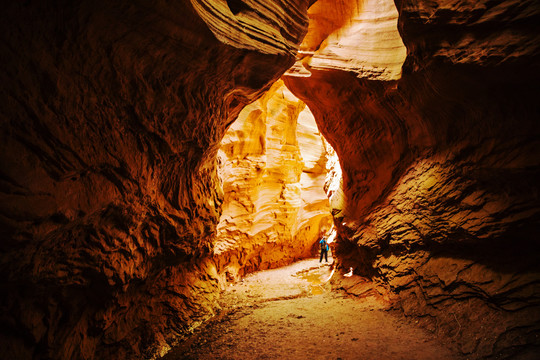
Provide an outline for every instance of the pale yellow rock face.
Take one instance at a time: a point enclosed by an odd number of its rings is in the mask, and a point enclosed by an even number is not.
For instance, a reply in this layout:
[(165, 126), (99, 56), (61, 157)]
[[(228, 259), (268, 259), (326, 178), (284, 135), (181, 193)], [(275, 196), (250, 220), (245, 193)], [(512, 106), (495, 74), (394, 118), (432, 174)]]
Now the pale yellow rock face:
[(309, 69), (332, 69), (353, 72), (359, 77), (364, 78), (383, 80), (398, 80), (401, 75), (401, 68), (406, 56), (406, 49), (397, 30), (398, 13), (393, 0), (319, 0), (308, 11), (310, 22), (307, 35), (300, 47), (299, 55), (300, 59), (288, 73), (303, 76), (309, 76)]
[(309, 255), (313, 245), (324, 231), (330, 228), (332, 222), (327, 195), (323, 192), (326, 175), (327, 151), (310, 110), (279, 81), (268, 92), (263, 98), (245, 108), (223, 138), (219, 155), (221, 163), (220, 174), (223, 181), (224, 199), (222, 216), (218, 228), (218, 234), (214, 252), (218, 265), (233, 277), (251, 270), (275, 267)]
[(343, 180), (342, 171), (338, 156), (337, 154), (330, 144), (325, 139), (324, 143), (327, 150), (327, 162), (326, 164), (327, 174), (324, 188), (329, 200), (331, 210), (333, 215), (337, 217), (345, 210), (346, 204), (346, 197), (343, 188)]

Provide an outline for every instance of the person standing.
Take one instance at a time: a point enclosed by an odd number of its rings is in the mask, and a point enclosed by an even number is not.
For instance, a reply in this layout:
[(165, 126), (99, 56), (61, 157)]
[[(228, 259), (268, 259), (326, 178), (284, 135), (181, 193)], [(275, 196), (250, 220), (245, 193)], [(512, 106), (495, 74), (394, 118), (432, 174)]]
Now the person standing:
[(327, 263), (328, 261), (328, 254), (329, 246), (325, 237), (326, 236), (323, 236), (319, 243), (320, 243), (320, 262), (322, 262), (323, 256), (324, 254), (325, 260)]

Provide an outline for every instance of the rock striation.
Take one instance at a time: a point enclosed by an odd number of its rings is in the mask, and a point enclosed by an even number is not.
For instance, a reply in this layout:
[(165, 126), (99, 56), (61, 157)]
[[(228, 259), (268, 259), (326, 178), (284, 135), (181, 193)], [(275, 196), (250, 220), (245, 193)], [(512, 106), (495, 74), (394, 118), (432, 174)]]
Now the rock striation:
[[(351, 68), (304, 66), (309, 74), (291, 70), (285, 78), (286, 85), (311, 108), (320, 130), (338, 154), (343, 172), (343, 195), (341, 201), (332, 201), (338, 232), (337, 251), (342, 266), (381, 282), (396, 295), (402, 309), (432, 331), (452, 339), (463, 353), (473, 358), (517, 356), (533, 358), (539, 346), (540, 322), (539, 216), (540, 148), (539, 103), (535, 100), (539, 93), (539, 8), (533, 1), (461, 2), (439, 0), (430, 2), (396, 1), (399, 17), (397, 26), (408, 52), (400, 78), (377, 78)], [(345, 32), (332, 29), (319, 43)], [(352, 65), (364, 61), (354, 58)]]
[(269, 3), (252, 0), (191, 0), (191, 4), (213, 33), (222, 43), (230, 45), (236, 48), (247, 49), (267, 54), (288, 54), (295, 56), (297, 52), (299, 34), (302, 38), (306, 31), (299, 33), (299, 29), (305, 29), (305, 6), (299, 6), (296, 0), (278, 0)]
[[(212, 19), (201, 13), (202, 1), (99, 1), (13, 2), (2, 7), (0, 54), (1, 161), (0, 174), (1, 271), (0, 306), (0, 357), (8, 359), (52, 358), (57, 359), (126, 359), (155, 358), (164, 353), (177, 339), (212, 314), (219, 287), (212, 251), (223, 198), (217, 173), (216, 155), (222, 136), (243, 107), (263, 94), (294, 61), (294, 52), (307, 28), (306, 1), (269, 1), (254, 10), (252, 2), (235, 1), (219, 2), (252, 9), (218, 16), (224, 6), (212, 10)], [(238, 42), (226, 40), (216, 32), (242, 38)], [(268, 37), (281, 36), (269, 45)]]
[(214, 251), (218, 268), (226, 278), (235, 279), (249, 271), (273, 268), (311, 255), (313, 246), (323, 233), (329, 229), (333, 221), (324, 187), (327, 171), (327, 145), (318, 130), (310, 110), (285, 87), (282, 81), (277, 81), (265, 95), (255, 102), (245, 107), (223, 138), (219, 154), (221, 175), (224, 193), (223, 208)]
[(328, 0), (318, 0), (310, 7), (308, 12), (310, 20), (308, 31), (300, 47), (297, 63), (286, 74), (309, 74), (309, 69), (341, 70), (354, 73), (363, 78), (386, 80), (395, 80), (400, 77), (402, 65), (406, 55), (406, 50), (398, 31), (397, 26), (398, 13), (393, 0), (344, 0), (340, 1)]

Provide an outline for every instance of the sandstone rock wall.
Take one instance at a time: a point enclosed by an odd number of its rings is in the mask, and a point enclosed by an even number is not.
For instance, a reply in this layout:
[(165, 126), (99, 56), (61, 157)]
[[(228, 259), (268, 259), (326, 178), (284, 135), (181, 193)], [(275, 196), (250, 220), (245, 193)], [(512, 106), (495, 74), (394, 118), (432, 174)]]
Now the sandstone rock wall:
[[(1, 152), (0, 354), (3, 358), (122, 359), (156, 357), (211, 313), (220, 277), (213, 261), (215, 236), (223, 199), (215, 159), (222, 136), (244, 106), (261, 96), (291, 63), (307, 26), (305, 15), (309, 1), (80, 1), (3, 3), (0, 22), (0, 90)], [(537, 1), (438, 1), (396, 0), (395, 10), (389, 0), (340, 1), (316, 3), (310, 10), (314, 21), (301, 53), (286, 83), (311, 108), (321, 131), (339, 154), (343, 171), (342, 192), (335, 186), (332, 201), (339, 226), (338, 250), (343, 264), (381, 281), (399, 296), (401, 307), (438, 334), (456, 339), (462, 351), (476, 357), (535, 356), (540, 323), (538, 254), (539, 202), (539, 11)], [(315, 156), (297, 186), (281, 186), (283, 194), (298, 195), (298, 188), (314, 189)], [(288, 214), (281, 228), (291, 227), (297, 236), (309, 225)], [(279, 176), (298, 178), (298, 163), (285, 172), (274, 165), (268, 167)], [(253, 250), (254, 258), (227, 261), (264, 266), (260, 250)], [(308, 219), (312, 210), (294, 200), (297, 218)], [(262, 194), (270, 201), (280, 187), (276, 184)], [(304, 156), (291, 146), (290, 164)], [(216, 249), (239, 246), (223, 238)], [(398, 29), (407, 51), (401, 76), (404, 49), (397, 36)], [(286, 131), (284, 145), (290, 146), (293, 132)]]
[(310, 105), (321, 131), (339, 155), (343, 173), (343, 198), (334, 212), (339, 231), (338, 254), (344, 268), (354, 267), (356, 272), (371, 276), (385, 284), (397, 295), (402, 309), (437, 334), (455, 340), (462, 352), (472, 357), (535, 356), (539, 344), (540, 304), (539, 231), (540, 137), (538, 93), (539, 65), (538, 5), (532, 1), (466, 2), (439, 1), (395, 1), (399, 12), (398, 27), (407, 50), (402, 76), (393, 80), (368, 76), (355, 70), (319, 68), (305, 58), (292, 69), (304, 68), (310, 72), (289, 71), (285, 82), (292, 92)]
[[(216, 268), (211, 259), (222, 198), (215, 160), (221, 138), (245, 104), (255, 100), (291, 65), (294, 53), (307, 27), (306, 11), (307, 1), (271, 1), (263, 8), (252, 2), (227, 2), (243, 6), (240, 10), (222, 6), (212, 14), (225, 13), (211, 18), (201, 15), (202, 1), (90, 1), (14, 2), (3, 4), (0, 22), (0, 110), (1, 132), (0, 219), (1, 227), (0, 281), (0, 357), (8, 359), (50, 358), (59, 359), (129, 359), (152, 358), (166, 351), (169, 345), (211, 314), (218, 287)], [(249, 40), (249, 48), (216, 36), (216, 31)], [(245, 29), (252, 20), (264, 30)]]
[(234, 124), (230, 127), (222, 141), (220, 153), (220, 171), (223, 182), (224, 195), (223, 208), (214, 252), (220, 271), (233, 278), (253, 270), (270, 268), (290, 263), (294, 260), (311, 255), (312, 246), (323, 232), (330, 228), (332, 221), (327, 197), (323, 188), (326, 176), (327, 151), (310, 110), (285, 87), (282, 81), (277, 81), (261, 99), (245, 107)]

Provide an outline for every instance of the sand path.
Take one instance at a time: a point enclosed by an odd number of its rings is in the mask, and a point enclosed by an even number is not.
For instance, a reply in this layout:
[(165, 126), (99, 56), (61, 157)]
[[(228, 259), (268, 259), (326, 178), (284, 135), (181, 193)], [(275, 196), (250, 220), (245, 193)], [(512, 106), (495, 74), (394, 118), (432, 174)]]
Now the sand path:
[(267, 359), (340, 359), (347, 360), (360, 359), (364, 360), (463, 359), (440, 343), (434, 335), (406, 321), (398, 311), (389, 310), (387, 303), (374, 297), (354, 298), (340, 291), (332, 291), (329, 284), (318, 285), (330, 276), (330, 265), (319, 266), (318, 259), (307, 259), (279, 269), (256, 272), (246, 277), (240, 282), (229, 287), (224, 291), (221, 301), (222, 311), (218, 316), (169, 353), (164, 359), (168, 360), (189, 359), (240, 359), (244, 360)]

